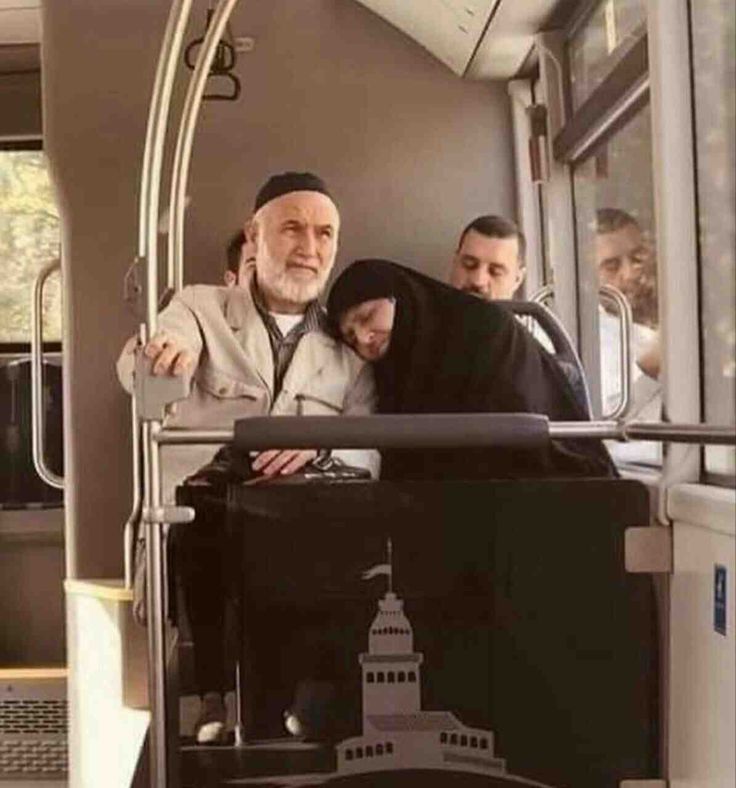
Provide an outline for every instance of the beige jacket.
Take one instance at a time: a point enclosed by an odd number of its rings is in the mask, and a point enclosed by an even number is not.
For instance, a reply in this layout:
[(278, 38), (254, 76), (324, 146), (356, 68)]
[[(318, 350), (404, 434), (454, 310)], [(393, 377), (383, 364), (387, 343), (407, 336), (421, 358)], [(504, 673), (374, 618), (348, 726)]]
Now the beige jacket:
[[(175, 412), (167, 418), (166, 426), (212, 428), (232, 427), (234, 420), (251, 416), (276, 415), (364, 415), (373, 412), (375, 397), (372, 369), (350, 349), (321, 331), (312, 331), (301, 338), (287, 371), (278, 397), (273, 397), (273, 360), (267, 331), (253, 301), (249, 288), (228, 288), (205, 285), (185, 287), (159, 315), (159, 328), (191, 351), (197, 360), (191, 378), (190, 396), (176, 405)], [(176, 484), (210, 460), (218, 447), (192, 447), (164, 446), (164, 497), (170, 501)], [(341, 451), (334, 453), (350, 464), (368, 468), (377, 477), (379, 463), (377, 451)], [(134, 357), (129, 342), (117, 362), (118, 375), (123, 386), (130, 392), (132, 388)]]

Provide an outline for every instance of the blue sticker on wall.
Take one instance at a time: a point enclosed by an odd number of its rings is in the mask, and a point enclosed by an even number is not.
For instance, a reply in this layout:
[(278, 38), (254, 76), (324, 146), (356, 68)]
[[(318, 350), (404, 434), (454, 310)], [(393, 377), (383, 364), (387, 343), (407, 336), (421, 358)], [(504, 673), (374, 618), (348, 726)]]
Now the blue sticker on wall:
[(721, 565), (715, 565), (714, 570), (714, 630), (720, 634), (726, 636), (726, 612), (727, 590), (727, 578), (726, 567)]

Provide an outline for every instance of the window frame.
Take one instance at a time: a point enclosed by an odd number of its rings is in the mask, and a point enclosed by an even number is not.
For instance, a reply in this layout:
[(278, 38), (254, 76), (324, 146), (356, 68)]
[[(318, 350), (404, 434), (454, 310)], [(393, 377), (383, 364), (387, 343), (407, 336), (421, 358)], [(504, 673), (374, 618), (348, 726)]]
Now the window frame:
[(43, 138), (35, 136), (25, 136), (21, 137), (0, 137), (0, 152), (7, 151), (35, 151), (44, 150)]
[[(688, 43), (688, 63), (691, 80), (691, 102), (693, 143), (692, 147), (696, 216), (700, 223), (701, 192), (699, 176), (698, 123), (698, 113), (695, 77), (695, 43), (693, 33), (693, 0), (683, 0), (686, 8)], [(704, 323), (707, 317), (703, 282), (703, 252), (701, 235), (698, 230), (696, 237), (698, 296), (698, 317), (700, 348), (700, 377), (701, 421), (707, 423), (706, 411), (708, 378), (706, 372), (706, 347)], [(725, 450), (736, 453), (736, 447), (718, 446), (702, 446), (700, 457), (700, 480), (702, 484), (733, 489), (736, 485), (736, 474), (718, 469), (708, 468), (714, 465), (718, 466), (722, 464), (716, 457)]]

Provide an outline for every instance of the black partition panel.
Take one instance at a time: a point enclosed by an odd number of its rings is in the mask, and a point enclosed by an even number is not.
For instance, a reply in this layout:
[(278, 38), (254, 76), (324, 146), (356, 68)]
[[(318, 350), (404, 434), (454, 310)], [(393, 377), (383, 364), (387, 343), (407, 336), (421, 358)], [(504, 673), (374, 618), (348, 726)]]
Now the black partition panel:
[[(648, 523), (648, 491), (636, 482), (587, 480), (530, 482), (296, 484), (229, 488), (226, 504), (205, 488), (181, 490), (179, 500), (195, 505), (198, 520), (178, 533), (190, 563), (202, 539), (222, 545), (219, 569), (239, 607), (246, 732), (251, 740), (285, 737), (284, 713), (291, 710), (303, 723), (303, 733), (324, 745), (323, 782), (338, 785), (500, 785), (539, 784), (569, 788), (615, 788), (621, 780), (659, 777), (659, 678), (657, 621), (652, 577), (624, 572), (624, 530)], [(291, 769), (287, 750), (270, 767), (270, 786)], [(247, 775), (249, 754), (240, 754)]]

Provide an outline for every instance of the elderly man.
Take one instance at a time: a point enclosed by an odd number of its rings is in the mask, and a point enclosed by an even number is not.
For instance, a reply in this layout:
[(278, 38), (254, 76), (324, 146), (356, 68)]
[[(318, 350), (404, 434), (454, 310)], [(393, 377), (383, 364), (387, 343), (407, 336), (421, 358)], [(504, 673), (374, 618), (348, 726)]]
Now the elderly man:
[(526, 273), (525, 262), (525, 237), (513, 222), (495, 215), (485, 215), (474, 219), (462, 232), (451, 264), (450, 285), (487, 300), (511, 300), (523, 282)]
[[(310, 173), (285, 173), (271, 178), (257, 194), (253, 216), (247, 227), (247, 238), (253, 245), (254, 264), (241, 287), (225, 288), (203, 285), (189, 286), (176, 295), (159, 317), (159, 330), (144, 348), (155, 375), (173, 374), (191, 377), (191, 394), (176, 407), (166, 424), (179, 427), (230, 427), (235, 419), (263, 415), (362, 415), (373, 409), (374, 390), (371, 369), (352, 352), (325, 332), (325, 318), (317, 300), (334, 265), (340, 222), (338, 210), (323, 181)], [(175, 484), (211, 459), (212, 448), (168, 447), (164, 478), (165, 491), (170, 498)], [(295, 472), (317, 455), (313, 450), (264, 451), (253, 461), (253, 470), (268, 476)], [(334, 452), (352, 464), (376, 470), (377, 461), (375, 452)], [(131, 389), (133, 354), (124, 351), (118, 363), (119, 378), (126, 388)]]
[[(196, 427), (230, 427), (236, 418), (265, 415), (364, 415), (373, 410), (374, 388), (371, 369), (348, 348), (325, 332), (323, 311), (317, 301), (334, 264), (340, 226), (339, 212), (323, 181), (313, 174), (289, 172), (270, 178), (256, 195), (253, 216), (246, 226), (247, 240), (252, 244), (254, 263), (241, 287), (190, 286), (178, 293), (160, 315), (158, 332), (144, 348), (155, 375), (190, 375), (191, 391), (167, 421), (168, 425)], [(186, 601), (193, 635), (196, 679), (203, 702), (195, 738), (202, 743), (221, 740), (225, 726), (224, 624), (225, 590), (222, 575), (222, 546), (204, 533), (190, 564), (193, 582), (185, 582)], [(174, 485), (212, 458), (213, 448), (167, 447), (170, 451), (164, 454), (164, 494), (171, 500)], [(253, 472), (269, 476), (293, 474), (317, 456), (315, 450), (265, 450), (251, 460)], [(351, 463), (377, 472), (376, 452), (334, 452)], [(117, 366), (122, 383), (129, 389), (132, 377), (133, 355), (124, 351)]]

